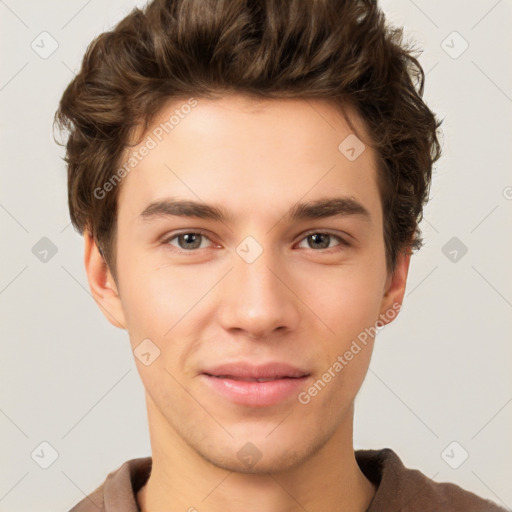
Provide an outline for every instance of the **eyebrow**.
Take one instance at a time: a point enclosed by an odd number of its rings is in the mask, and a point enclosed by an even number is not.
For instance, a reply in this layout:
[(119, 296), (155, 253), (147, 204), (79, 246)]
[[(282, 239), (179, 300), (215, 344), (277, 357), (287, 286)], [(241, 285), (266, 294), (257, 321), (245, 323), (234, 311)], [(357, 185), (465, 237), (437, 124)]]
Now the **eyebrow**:
[[(149, 221), (157, 218), (174, 216), (185, 217), (190, 217), (213, 220), (223, 222), (229, 222), (233, 220), (233, 216), (220, 206), (187, 200), (179, 200), (171, 198), (150, 202), (140, 214), (140, 218), (144, 221)], [(287, 213), (284, 218), (286, 221), (308, 220), (340, 216), (349, 216), (356, 215), (370, 221), (370, 212), (360, 203), (351, 197), (333, 197), (331, 198), (324, 198), (302, 203), (296, 203)]]

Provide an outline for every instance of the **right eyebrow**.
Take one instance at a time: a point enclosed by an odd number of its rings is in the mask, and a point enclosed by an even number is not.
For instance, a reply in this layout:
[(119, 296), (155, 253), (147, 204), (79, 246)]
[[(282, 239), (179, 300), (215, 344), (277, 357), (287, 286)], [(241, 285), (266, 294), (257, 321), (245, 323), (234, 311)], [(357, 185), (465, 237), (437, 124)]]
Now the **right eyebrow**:
[(160, 217), (174, 216), (189, 217), (195, 217), (203, 219), (210, 219), (225, 222), (233, 219), (222, 207), (193, 201), (178, 200), (170, 199), (165, 199), (152, 202), (141, 212), (140, 216), (145, 222)]

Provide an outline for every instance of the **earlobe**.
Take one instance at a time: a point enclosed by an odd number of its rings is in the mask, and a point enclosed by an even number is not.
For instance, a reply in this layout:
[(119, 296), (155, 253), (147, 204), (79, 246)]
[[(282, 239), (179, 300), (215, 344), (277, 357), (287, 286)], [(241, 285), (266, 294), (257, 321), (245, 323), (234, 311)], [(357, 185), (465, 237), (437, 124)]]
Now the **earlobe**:
[(396, 264), (393, 272), (387, 278), (382, 301), (380, 314), (380, 318), (383, 324), (388, 324), (394, 319), (402, 306), (406, 285), (411, 256), (410, 252), (403, 252), (398, 254)]
[(90, 289), (93, 297), (109, 322), (116, 327), (126, 330), (126, 324), (125, 317), (119, 293), (112, 275), (103, 257), (100, 252), (92, 234), (87, 229), (84, 233), (84, 262)]

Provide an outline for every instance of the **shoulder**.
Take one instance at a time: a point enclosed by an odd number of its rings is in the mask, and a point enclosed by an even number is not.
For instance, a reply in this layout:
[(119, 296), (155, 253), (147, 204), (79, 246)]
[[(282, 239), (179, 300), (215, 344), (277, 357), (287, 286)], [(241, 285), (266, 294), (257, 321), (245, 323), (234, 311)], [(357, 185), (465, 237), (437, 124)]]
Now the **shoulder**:
[[(96, 511), (103, 512), (105, 511), (104, 500), (104, 489), (105, 481), (101, 485), (96, 488), (93, 492), (89, 494), (82, 500), (73, 507), (69, 512), (89, 512)], [(109, 478), (112, 473), (108, 474), (107, 479)]]
[(152, 457), (145, 457), (127, 460), (119, 467), (109, 473), (103, 483), (71, 509), (69, 512), (137, 512), (138, 509), (135, 496), (137, 491), (145, 484), (151, 471), (152, 461)]
[(503, 512), (507, 509), (502, 508), (495, 503), (480, 497), (452, 483), (445, 483), (435, 482), (418, 470), (405, 467), (396, 453), (388, 448), (380, 450), (359, 450), (355, 452), (358, 464), (363, 472), (378, 488), (367, 512), (380, 512), (400, 510), (402, 512), (458, 512)]

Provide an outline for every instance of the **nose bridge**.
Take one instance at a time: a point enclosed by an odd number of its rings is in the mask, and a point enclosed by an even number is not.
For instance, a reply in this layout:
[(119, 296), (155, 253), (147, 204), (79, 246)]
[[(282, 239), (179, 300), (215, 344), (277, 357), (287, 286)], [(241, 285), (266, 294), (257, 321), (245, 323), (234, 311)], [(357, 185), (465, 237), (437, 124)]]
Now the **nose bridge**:
[(295, 328), (299, 320), (299, 313), (294, 296), (284, 283), (288, 278), (282, 274), (283, 265), (275, 251), (269, 249), (257, 248), (253, 241), (248, 240), (246, 245), (240, 244), (234, 257), (234, 269), (229, 275), (222, 294), (221, 321), (224, 328), (230, 330), (240, 330), (253, 337), (261, 337), (269, 335), (276, 330), (287, 330)]

